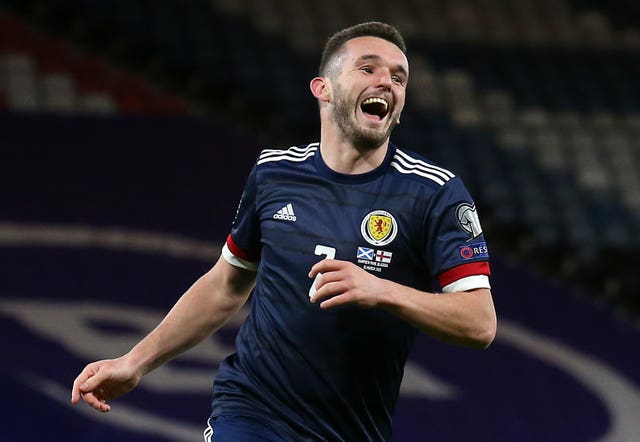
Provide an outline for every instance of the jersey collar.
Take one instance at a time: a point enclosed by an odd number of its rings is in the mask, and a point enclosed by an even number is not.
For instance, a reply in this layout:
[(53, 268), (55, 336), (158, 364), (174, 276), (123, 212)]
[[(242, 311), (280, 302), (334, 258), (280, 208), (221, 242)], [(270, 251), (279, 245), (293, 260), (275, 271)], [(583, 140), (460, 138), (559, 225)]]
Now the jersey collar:
[(332, 181), (343, 183), (348, 183), (355, 184), (368, 182), (377, 178), (386, 172), (396, 152), (396, 146), (389, 142), (387, 152), (385, 158), (380, 166), (368, 172), (360, 174), (345, 174), (334, 171), (327, 166), (323, 159), (319, 147), (314, 158), (314, 162), (318, 173), (322, 176)]

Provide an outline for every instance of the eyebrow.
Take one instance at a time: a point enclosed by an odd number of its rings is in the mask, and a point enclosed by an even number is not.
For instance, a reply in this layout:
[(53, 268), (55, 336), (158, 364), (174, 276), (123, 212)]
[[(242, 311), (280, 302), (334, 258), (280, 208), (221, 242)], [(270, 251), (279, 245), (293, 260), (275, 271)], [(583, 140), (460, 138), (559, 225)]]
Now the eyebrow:
[[(379, 55), (373, 54), (365, 54), (356, 59), (355, 64), (358, 64), (362, 62), (369, 61), (374, 61), (378, 62), (382, 59)], [(408, 74), (407, 70), (401, 65), (399, 64), (395, 66), (396, 71), (400, 71), (403, 75), (407, 76)]]

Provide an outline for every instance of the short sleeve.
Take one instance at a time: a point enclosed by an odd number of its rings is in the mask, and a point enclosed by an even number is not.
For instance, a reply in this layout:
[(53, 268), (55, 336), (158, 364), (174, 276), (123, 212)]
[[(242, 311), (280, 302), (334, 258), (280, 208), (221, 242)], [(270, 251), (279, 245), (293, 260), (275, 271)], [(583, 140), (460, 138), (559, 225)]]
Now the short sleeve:
[(248, 177), (232, 226), (231, 231), (228, 236), (221, 255), (231, 264), (235, 266), (255, 271), (259, 262), (261, 248), (259, 218), (256, 212), (257, 178), (256, 180), (257, 171), (255, 165)]
[(479, 288), (490, 288), (489, 277), (490, 273), (489, 252), (483, 233), (477, 209), (469, 193), (459, 178), (454, 178), (439, 189), (433, 196), (428, 207), (425, 219), (426, 232), (425, 243), (425, 257), (433, 278), (437, 280), (443, 292), (463, 291)]

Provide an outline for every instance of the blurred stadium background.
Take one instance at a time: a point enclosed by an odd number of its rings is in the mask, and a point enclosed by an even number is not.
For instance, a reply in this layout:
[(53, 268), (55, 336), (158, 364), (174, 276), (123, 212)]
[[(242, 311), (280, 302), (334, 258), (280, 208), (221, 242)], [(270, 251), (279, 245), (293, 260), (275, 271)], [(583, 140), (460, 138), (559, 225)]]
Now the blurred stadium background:
[(123, 403), (124, 414), (101, 419), (61, 401), (75, 374), (87, 361), (124, 352), (215, 258), (226, 235), (247, 173), (261, 147), (316, 141), (318, 134), (317, 106), (307, 89), (328, 34), (359, 21), (384, 20), (403, 31), (409, 48), (411, 73), (406, 112), (392, 139), (397, 144), (419, 152), (461, 175), (474, 195), (495, 262), (494, 289), (502, 333), (491, 350), (480, 354), (442, 346), (425, 338), (418, 342), (399, 408), (396, 435), (398, 441), (447, 440), (527, 441), (640, 440), (640, 289), (637, 254), (640, 247), (640, 4), (630, 0), (397, 0), (310, 1), (306, 0), (0, 0), (0, 317), (7, 348), (0, 440), (27, 442), (48, 429), (53, 440), (189, 440), (207, 416), (210, 381), (220, 352), (231, 351), (234, 325), (186, 360), (180, 360)]

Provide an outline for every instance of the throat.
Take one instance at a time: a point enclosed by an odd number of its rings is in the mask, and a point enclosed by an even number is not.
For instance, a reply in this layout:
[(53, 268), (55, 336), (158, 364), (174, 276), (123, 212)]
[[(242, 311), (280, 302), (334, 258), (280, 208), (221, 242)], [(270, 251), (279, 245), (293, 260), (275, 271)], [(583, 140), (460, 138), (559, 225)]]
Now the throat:
[(384, 161), (388, 147), (388, 142), (373, 149), (366, 148), (366, 149), (359, 148), (350, 143), (329, 143), (321, 142), (320, 147), (321, 155), (326, 165), (333, 171), (338, 173), (354, 175), (367, 173), (379, 167)]

